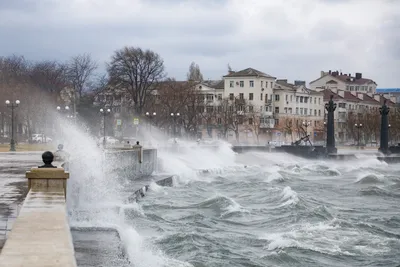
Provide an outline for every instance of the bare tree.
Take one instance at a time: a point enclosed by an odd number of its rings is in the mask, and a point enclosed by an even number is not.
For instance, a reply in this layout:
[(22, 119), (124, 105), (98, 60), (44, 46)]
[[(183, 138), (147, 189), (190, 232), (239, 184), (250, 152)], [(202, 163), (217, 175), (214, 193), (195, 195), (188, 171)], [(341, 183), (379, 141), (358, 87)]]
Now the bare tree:
[(89, 54), (84, 54), (73, 57), (69, 63), (68, 68), (68, 76), (76, 94), (78, 95), (78, 98), (82, 97), (82, 94), (90, 80), (90, 79), (94, 72), (97, 68), (97, 63), (93, 60)]
[(236, 141), (239, 142), (239, 133), (240, 127), (246, 119), (248, 106), (246, 100), (237, 98), (224, 98), (220, 103), (218, 108), (217, 117), (221, 122), (221, 134), (226, 138), (229, 131), (233, 131), (235, 133)]
[(290, 135), (292, 144), (294, 142), (293, 137), (293, 135), (295, 127), (294, 122), (294, 118), (290, 117), (284, 117), (279, 119), (279, 123), (278, 127), (280, 131), (281, 131), (286, 135), (284, 136)]
[(203, 76), (200, 70), (200, 69), (199, 65), (194, 62), (192, 62), (189, 68), (189, 72), (187, 74), (187, 80), (190, 81), (202, 82), (203, 80)]
[(246, 118), (247, 116), (247, 127), (256, 137), (257, 144), (259, 144), (260, 127), (261, 125), (260, 113), (255, 111), (254, 106), (250, 105), (247, 108), (248, 112)]
[(116, 51), (112, 57), (111, 61), (108, 65), (107, 70), (112, 84), (126, 91), (130, 96), (135, 106), (135, 109), (138, 114), (141, 114), (147, 98), (151, 93), (151, 91), (156, 89), (157, 83), (164, 78), (164, 63), (160, 55), (150, 50), (142, 50), (141, 48), (131, 47), (127, 47)]

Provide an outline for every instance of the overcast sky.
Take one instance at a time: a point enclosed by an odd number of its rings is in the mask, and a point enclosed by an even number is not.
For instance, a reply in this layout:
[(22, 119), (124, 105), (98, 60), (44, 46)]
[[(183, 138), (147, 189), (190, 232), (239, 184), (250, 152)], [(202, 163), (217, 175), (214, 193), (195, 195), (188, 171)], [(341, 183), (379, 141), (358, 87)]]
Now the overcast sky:
[(400, 87), (400, 0), (185, 0), (0, 0), (0, 55), (23, 55), (32, 60), (50, 59), (65, 60), (74, 55), (88, 52), (103, 66), (115, 50), (128, 45), (152, 49), (164, 58), (167, 74), (178, 79), (184, 79), (191, 61), (198, 63), (205, 79), (218, 79), (227, 72), (227, 63), (235, 70), (252, 67), (279, 78), (300, 79), (309, 82), (319, 77), (321, 70), (340, 70), (346, 73), (362, 72), (364, 77), (375, 79), (379, 87)]

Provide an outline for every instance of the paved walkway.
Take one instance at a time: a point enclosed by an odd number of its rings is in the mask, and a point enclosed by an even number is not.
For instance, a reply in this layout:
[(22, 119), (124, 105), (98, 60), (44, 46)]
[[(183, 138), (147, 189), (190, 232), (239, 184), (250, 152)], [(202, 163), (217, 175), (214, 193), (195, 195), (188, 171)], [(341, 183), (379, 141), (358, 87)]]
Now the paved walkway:
[(41, 152), (17, 152), (15, 153), (0, 153), (0, 252), (4, 244), (6, 238), (12, 227), (14, 221), (18, 214), (24, 199), (25, 199), (28, 190), (27, 181), (25, 177), (25, 172), (31, 168), (42, 164), (41, 159)]

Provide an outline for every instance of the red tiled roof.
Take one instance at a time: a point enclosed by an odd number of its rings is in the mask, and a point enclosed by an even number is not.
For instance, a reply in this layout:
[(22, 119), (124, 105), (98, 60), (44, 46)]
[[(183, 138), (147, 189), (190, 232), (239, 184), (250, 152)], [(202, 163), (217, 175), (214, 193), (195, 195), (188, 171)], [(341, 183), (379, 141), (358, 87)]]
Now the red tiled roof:
[(323, 98), (325, 102), (330, 100), (330, 96), (333, 95), (333, 100), (335, 101), (344, 100), (354, 102), (359, 102), (367, 104), (379, 105), (377, 104), (383, 105), (383, 104), (386, 99), (386, 103), (388, 106), (392, 106), (396, 105), (396, 103), (382, 96), (380, 96), (380, 100), (378, 101), (373, 97), (372, 97), (365, 93), (360, 93), (360, 92), (357, 94), (363, 94), (363, 99), (361, 99), (354, 95), (350, 92), (348, 91), (344, 91), (344, 97), (340, 96), (339, 94), (334, 92), (329, 89), (325, 89), (323, 92)]

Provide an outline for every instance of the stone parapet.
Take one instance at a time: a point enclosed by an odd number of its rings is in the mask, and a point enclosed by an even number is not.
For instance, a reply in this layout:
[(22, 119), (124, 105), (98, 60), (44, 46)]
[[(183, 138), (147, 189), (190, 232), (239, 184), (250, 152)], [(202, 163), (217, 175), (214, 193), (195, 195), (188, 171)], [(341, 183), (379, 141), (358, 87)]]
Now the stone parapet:
[(70, 175), (61, 168), (32, 168), (32, 170), (26, 173), (30, 189), (19, 214), (16, 220), (0, 255), (0, 267), (46, 267), (77, 267), (76, 262), (70, 229), (68, 222), (66, 208), (66, 182)]

